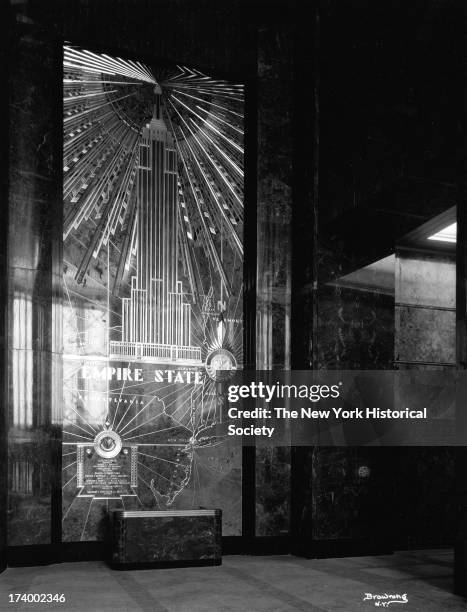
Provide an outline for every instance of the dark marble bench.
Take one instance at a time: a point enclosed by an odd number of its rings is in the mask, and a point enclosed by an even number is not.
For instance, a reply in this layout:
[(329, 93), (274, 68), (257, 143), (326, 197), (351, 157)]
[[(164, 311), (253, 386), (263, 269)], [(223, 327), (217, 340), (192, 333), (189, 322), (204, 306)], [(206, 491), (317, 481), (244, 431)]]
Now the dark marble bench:
[(197, 565), (221, 565), (221, 510), (201, 510), (135, 511), (113, 511), (113, 517), (111, 551), (111, 565), (117, 569), (146, 566), (163, 567)]

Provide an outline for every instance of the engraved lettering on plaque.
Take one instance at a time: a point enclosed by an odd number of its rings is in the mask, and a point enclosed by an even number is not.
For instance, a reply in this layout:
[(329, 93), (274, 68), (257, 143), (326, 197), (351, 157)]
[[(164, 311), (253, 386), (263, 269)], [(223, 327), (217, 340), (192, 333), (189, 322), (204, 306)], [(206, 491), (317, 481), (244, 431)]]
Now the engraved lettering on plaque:
[[(79, 497), (91, 497), (103, 499), (114, 499), (123, 496), (135, 496), (137, 484), (137, 445), (122, 446), (118, 453), (110, 457), (104, 456), (96, 450), (95, 445), (79, 444), (77, 449), (78, 453), (77, 482), (77, 487), (81, 489), (78, 494)], [(108, 444), (112, 446), (110, 440)]]

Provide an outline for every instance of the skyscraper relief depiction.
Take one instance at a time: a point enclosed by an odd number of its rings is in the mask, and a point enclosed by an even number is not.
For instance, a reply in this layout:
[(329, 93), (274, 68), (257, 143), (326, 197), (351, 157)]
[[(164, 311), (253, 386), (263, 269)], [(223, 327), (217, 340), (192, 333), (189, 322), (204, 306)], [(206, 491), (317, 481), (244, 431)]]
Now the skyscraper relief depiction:
[(145, 361), (172, 362), (179, 364), (201, 364), (201, 348), (191, 345), (191, 305), (184, 301), (182, 282), (178, 280), (178, 189), (177, 154), (173, 137), (168, 131), (162, 115), (161, 92), (160, 85), (154, 87), (155, 99), (153, 118), (143, 129), (139, 149), (139, 161), (137, 175), (137, 246), (137, 274), (131, 278), (131, 296), (122, 300), (122, 341), (111, 341), (110, 346), (110, 356), (116, 358), (141, 359)]

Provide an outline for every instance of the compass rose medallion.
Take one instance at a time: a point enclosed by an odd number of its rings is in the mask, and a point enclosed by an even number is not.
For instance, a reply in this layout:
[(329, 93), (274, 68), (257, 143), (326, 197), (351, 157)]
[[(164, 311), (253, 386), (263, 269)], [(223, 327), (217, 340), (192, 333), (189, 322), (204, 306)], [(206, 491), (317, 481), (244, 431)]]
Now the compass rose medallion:
[(110, 459), (116, 457), (120, 452), (122, 448), (122, 441), (120, 436), (114, 431), (110, 429), (110, 424), (107, 419), (104, 426), (104, 429), (95, 436), (93, 444), (96, 452), (100, 457)]

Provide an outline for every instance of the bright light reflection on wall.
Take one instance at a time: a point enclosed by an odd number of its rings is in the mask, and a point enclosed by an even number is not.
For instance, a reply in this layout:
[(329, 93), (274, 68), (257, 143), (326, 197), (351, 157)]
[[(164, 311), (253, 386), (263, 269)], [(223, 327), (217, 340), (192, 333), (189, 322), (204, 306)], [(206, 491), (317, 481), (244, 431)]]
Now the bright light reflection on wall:
[(13, 426), (20, 427), (31, 427), (33, 423), (32, 393), (33, 371), (33, 354), (31, 345), (32, 331), (32, 306), (31, 299), (27, 296), (19, 294), (13, 298), (13, 354), (12, 358), (13, 380)]
[(452, 243), (456, 243), (457, 229), (457, 223), (452, 223), (454, 224), (449, 225), (433, 235), (428, 237), (429, 240), (431, 240)]

